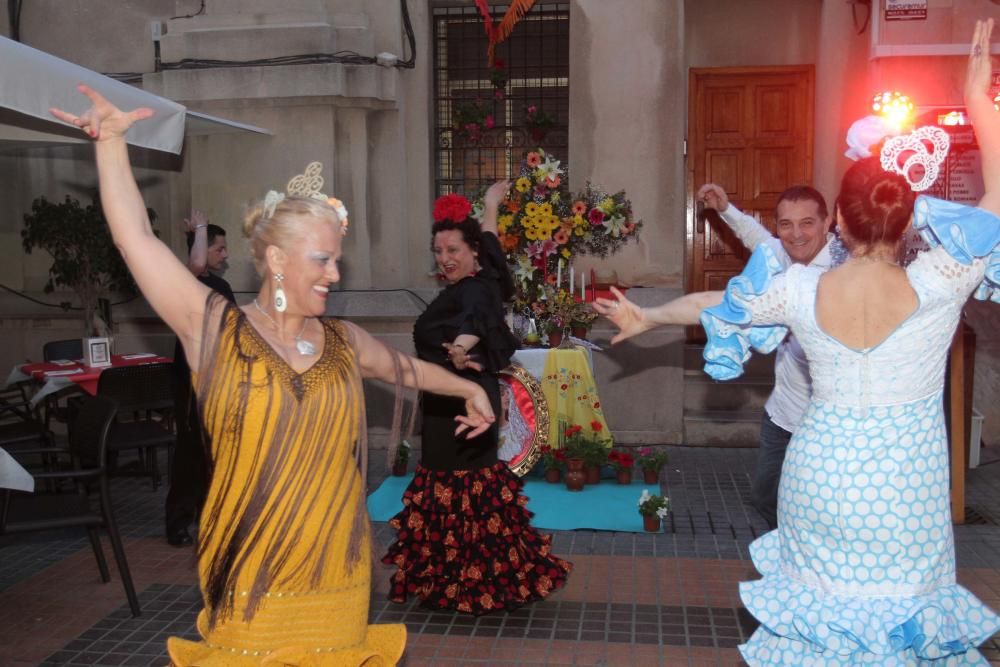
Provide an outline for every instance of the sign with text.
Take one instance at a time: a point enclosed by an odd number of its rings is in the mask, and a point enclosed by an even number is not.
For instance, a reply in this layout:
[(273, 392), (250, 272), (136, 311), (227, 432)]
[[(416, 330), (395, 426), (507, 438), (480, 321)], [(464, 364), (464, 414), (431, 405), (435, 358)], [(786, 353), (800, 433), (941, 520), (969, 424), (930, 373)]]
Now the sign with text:
[(886, 21), (926, 20), (927, 16), (927, 0), (886, 0), (884, 13)]

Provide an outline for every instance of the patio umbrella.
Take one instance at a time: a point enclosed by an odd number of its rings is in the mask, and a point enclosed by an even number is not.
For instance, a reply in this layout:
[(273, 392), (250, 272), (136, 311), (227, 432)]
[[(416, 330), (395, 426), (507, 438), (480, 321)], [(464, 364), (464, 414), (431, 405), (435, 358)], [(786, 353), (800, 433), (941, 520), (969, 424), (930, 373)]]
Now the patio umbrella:
[(25, 147), (82, 142), (87, 141), (80, 130), (55, 119), (49, 113), (48, 108), (53, 107), (82, 112), (88, 101), (77, 91), (77, 85), (82, 83), (99, 92), (119, 108), (150, 107), (156, 112), (153, 117), (133, 126), (126, 137), (127, 143), (145, 148), (177, 154), (181, 152), (185, 134), (191, 135), (243, 131), (270, 134), (268, 130), (188, 110), (182, 105), (4, 37), (0, 37), (0, 144), (0, 151)]

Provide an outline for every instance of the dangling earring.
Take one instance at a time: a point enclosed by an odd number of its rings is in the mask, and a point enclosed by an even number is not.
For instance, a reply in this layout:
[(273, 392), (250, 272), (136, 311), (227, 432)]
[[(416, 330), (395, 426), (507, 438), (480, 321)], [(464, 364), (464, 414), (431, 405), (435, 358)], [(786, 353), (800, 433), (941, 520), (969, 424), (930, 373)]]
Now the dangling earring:
[(284, 312), (287, 308), (287, 300), (286, 295), (282, 287), (282, 282), (284, 278), (283, 274), (279, 273), (274, 274), (274, 280), (278, 283), (274, 293), (274, 307), (276, 312)]

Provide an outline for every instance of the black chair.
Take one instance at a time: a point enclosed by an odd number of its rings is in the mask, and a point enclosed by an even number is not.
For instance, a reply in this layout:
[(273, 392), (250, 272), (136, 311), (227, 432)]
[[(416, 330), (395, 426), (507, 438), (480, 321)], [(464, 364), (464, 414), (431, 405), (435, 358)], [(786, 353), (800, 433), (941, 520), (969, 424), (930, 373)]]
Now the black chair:
[(111, 368), (103, 371), (99, 378), (97, 394), (115, 399), (119, 406), (118, 417), (109, 442), (109, 452), (115, 459), (120, 451), (131, 449), (137, 450), (142, 471), (151, 476), (154, 490), (158, 488), (160, 480), (157, 447), (166, 447), (169, 453), (176, 441), (173, 420), (173, 369), (171, 363), (149, 364)]
[[(74, 405), (76, 412), (69, 424), (69, 450), (73, 460), (72, 469), (35, 473), (36, 487), (38, 481), (73, 482), (76, 493), (24, 493), (5, 490), (0, 495), (0, 535), (59, 529), (78, 526), (86, 527), (102, 579), (106, 583), (111, 580), (97, 529), (102, 527), (107, 531), (120, 575), (133, 616), (140, 617), (141, 611), (112, 507), (109, 481), (105, 462), (109, 431), (113, 427), (117, 408), (116, 402), (111, 398), (86, 396)], [(93, 509), (90, 493), (96, 484), (100, 508)]]
[[(82, 389), (75, 384), (46, 396), (41, 406), (42, 414), (41, 421), (49, 429), (53, 420), (64, 423), (67, 421), (68, 409), (66, 405), (60, 401), (67, 397), (83, 393)], [(79, 360), (83, 358), (83, 347), (82, 338), (50, 341), (43, 344), (43, 361), (48, 362), (59, 360)]]
[(43, 360), (46, 362), (57, 360), (80, 360), (84, 357), (82, 338), (77, 339), (59, 340), (46, 342), (43, 346)]

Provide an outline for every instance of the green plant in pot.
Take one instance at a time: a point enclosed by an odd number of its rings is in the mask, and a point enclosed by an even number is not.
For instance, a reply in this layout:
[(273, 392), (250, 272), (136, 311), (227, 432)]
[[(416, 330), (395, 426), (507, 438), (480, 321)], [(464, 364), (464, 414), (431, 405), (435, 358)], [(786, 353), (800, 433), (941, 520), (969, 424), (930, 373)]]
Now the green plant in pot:
[(644, 489), (638, 501), (638, 510), (644, 521), (644, 529), (648, 532), (658, 532), (660, 529), (660, 522), (668, 516), (669, 510), (669, 499), (664, 496), (650, 494), (648, 490)]
[(592, 421), (589, 426), (589, 430), (580, 425), (568, 426), (564, 433), (566, 439), (567, 457), (581, 459), (584, 463), (587, 484), (599, 484), (601, 467), (607, 461), (608, 453), (612, 445), (611, 439), (602, 435), (603, 425), (597, 421)]
[[(48, 280), (44, 288), (45, 293), (51, 293), (58, 287), (66, 287), (75, 292), (84, 313), (84, 336), (103, 336), (112, 334), (110, 299), (111, 294), (133, 295), (138, 290), (112, 238), (99, 199), (95, 196), (89, 205), (83, 207), (77, 199), (67, 196), (61, 203), (51, 202), (42, 197), (33, 200), (30, 214), (25, 214), (21, 238), (24, 251), (29, 254), (37, 247), (52, 255), (53, 262), (48, 271)], [(156, 221), (156, 212), (147, 208), (150, 221)]]

